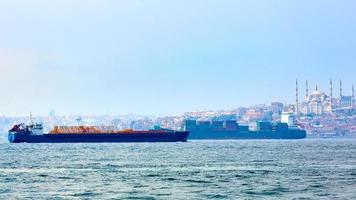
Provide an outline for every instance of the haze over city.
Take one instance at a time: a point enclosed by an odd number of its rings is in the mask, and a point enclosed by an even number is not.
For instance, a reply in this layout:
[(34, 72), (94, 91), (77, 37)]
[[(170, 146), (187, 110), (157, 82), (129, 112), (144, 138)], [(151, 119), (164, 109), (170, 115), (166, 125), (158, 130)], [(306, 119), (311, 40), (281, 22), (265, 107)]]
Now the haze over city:
[(345, 94), (351, 94), (351, 84), (356, 84), (355, 79), (356, 70), (355, 63), (356, 39), (354, 35), (356, 28), (356, 1), (345, 1), (299, 1), (170, 1), (76, 1), (68, 6), (69, 1), (45, 1), (41, 0), (28, 2), (4, 0), (0, 2), (0, 93), (0, 115), (27, 115), (31, 111), (37, 115), (46, 115), (52, 108), (59, 114), (142, 114), (165, 115), (205, 109), (223, 109), (277, 101), (294, 103), (295, 78), (300, 80), (300, 90), (303, 90), (303, 83), (307, 78), (311, 88), (317, 85), (323, 90), (327, 92), (330, 77), (337, 83), (339, 79), (343, 80)]

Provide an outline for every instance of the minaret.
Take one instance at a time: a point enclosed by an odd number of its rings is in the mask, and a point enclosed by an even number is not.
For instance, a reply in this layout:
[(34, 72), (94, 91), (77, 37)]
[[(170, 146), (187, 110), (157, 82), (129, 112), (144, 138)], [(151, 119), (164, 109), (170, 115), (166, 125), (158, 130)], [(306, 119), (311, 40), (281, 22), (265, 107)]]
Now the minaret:
[(295, 98), (296, 102), (296, 105), (295, 110), (297, 116), (299, 113), (299, 97), (298, 99), (299, 95), (298, 86), (298, 81), (296, 78), (296, 100)]
[(332, 100), (333, 96), (333, 83), (331, 78), (330, 80), (330, 97)]
[(342, 81), (340, 79), (340, 100), (342, 96)]
[(330, 79), (330, 100), (331, 110), (333, 107), (333, 86), (332, 79)]
[(352, 85), (352, 101), (351, 99), (352, 103), (352, 107), (356, 106), (355, 105), (356, 100), (355, 99), (354, 89), (354, 85)]
[(308, 80), (306, 80), (306, 91), (305, 100), (308, 101), (309, 97), (309, 93), (308, 84)]

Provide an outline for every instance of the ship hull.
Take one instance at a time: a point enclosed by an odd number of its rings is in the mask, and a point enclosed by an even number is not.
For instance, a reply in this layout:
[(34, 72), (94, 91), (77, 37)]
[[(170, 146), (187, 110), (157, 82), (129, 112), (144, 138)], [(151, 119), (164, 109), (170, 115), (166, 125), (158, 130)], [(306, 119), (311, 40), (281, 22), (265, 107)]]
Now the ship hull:
[(287, 131), (248, 131), (244, 132), (234, 131), (191, 131), (189, 135), (188, 139), (199, 140), (220, 139), (301, 139), (306, 138), (306, 132), (303, 130), (289, 130)]
[(21, 134), (9, 134), (8, 139), (10, 143), (106, 143), (129, 142), (186, 142), (189, 132), (177, 132), (175, 133), (164, 134), (160, 133), (138, 134), (76, 134), (45, 134), (41, 135)]

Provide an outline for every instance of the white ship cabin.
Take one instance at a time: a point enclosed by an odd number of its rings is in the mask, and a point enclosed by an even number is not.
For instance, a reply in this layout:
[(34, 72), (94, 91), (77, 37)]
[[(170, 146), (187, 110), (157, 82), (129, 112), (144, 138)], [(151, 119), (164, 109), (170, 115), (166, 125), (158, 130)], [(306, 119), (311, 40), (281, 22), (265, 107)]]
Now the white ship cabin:
[(32, 135), (43, 135), (43, 127), (42, 123), (35, 123), (29, 126), (29, 130), (31, 131)]
[(281, 116), (281, 122), (283, 123), (287, 123), (289, 127), (296, 127), (297, 121), (296, 117), (293, 113), (289, 112), (283, 112)]

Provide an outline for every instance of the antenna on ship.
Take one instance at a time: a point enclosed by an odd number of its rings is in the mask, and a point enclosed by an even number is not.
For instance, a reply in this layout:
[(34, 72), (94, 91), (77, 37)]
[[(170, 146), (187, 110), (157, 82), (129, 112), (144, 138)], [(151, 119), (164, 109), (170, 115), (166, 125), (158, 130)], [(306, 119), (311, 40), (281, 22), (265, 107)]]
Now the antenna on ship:
[(30, 121), (30, 125), (33, 125), (34, 123), (33, 119), (32, 112), (30, 112), (30, 117), (29, 115)]

